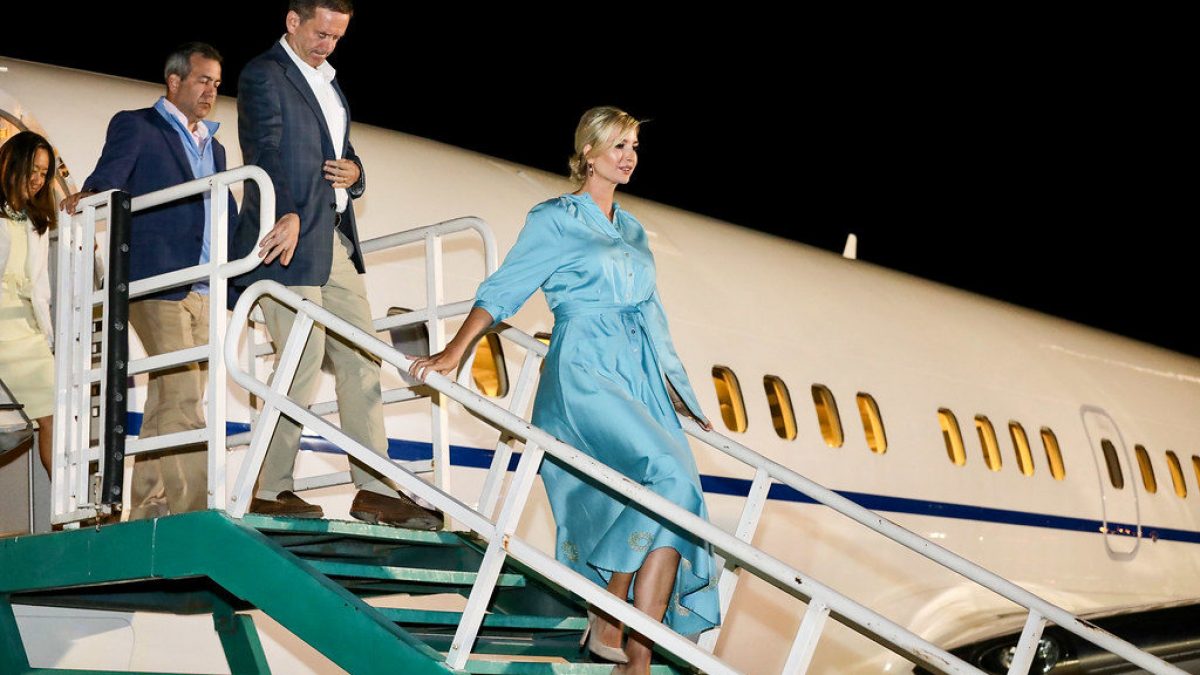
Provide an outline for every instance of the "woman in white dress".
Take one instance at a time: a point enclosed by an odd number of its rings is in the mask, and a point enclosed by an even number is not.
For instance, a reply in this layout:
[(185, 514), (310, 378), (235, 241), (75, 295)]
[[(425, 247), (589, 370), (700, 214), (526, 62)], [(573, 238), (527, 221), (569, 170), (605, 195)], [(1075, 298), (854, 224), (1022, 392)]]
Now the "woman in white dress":
[(49, 473), (51, 453), (51, 422), (54, 405), (54, 365), (50, 316), (50, 289), (48, 272), (49, 228), (55, 217), (55, 206), (48, 178), (56, 162), (53, 150), (43, 136), (26, 131), (14, 135), (0, 147), (0, 299), (0, 377), (24, 407), (26, 415), (37, 422), (41, 461)]

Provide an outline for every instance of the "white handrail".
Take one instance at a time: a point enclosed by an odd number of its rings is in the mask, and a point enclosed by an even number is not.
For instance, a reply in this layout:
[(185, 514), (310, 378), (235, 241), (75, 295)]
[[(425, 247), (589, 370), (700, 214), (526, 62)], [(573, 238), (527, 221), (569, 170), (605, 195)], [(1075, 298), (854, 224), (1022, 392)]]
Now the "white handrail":
[[(114, 189), (79, 200), (80, 217), (72, 218), (60, 213), (60, 228), (56, 336), (56, 399), (54, 445), (52, 465), (52, 522), (69, 525), (98, 514), (102, 505), (93, 501), (89, 485), (91, 383), (101, 381), (101, 420), (108, 399), (104, 394), (103, 363), (98, 371), (92, 368), (93, 308), (100, 305), (107, 317), (107, 293), (92, 291), (93, 265), (92, 245), (100, 216), (107, 217)], [(208, 453), (208, 506), (224, 508), (226, 375), (221, 354), (228, 316), (225, 303), (228, 280), (258, 267), (257, 245), (243, 258), (228, 261), (228, 214), (229, 185), (245, 181), (256, 182), (261, 195), (258, 241), (274, 226), (275, 196), (269, 176), (257, 166), (244, 166), (132, 198), (130, 210), (134, 213), (205, 193), (209, 198), (210, 261), (129, 283), (127, 288), (130, 299), (207, 279), (210, 296), (208, 345), (136, 360), (130, 364), (129, 373), (145, 372), (192, 360), (209, 362), (207, 419), (221, 421), (201, 430), (132, 443), (134, 452), (157, 450), (195, 442), (197, 432), (210, 447), (221, 451)]]
[[(712, 544), (717, 551), (796, 598), (817, 600), (830, 608), (835, 616), (883, 645), (942, 673), (981, 673), (976, 668), (860, 604), (844, 596), (638, 484), (618, 472), (449, 379), (432, 373), (423, 384), (453, 399), (497, 427), (532, 444), (608, 488), (639, 503), (658, 516)], [(370, 451), (325, 420), (281, 394), (290, 384), (276, 380), (269, 386), (238, 368), (237, 339), (226, 340), (226, 363), (232, 378), (275, 410), (287, 414), (343, 448), (348, 454), (393, 480), (490, 541), (501, 537), (508, 554), (561, 584), (687, 662), (709, 673), (732, 673), (737, 671), (683, 637), (555, 561), (551, 564), (547, 558), (479, 512)], [(266, 294), (335, 334), (406, 373), (411, 362), (397, 350), (275, 282), (262, 280), (248, 287), (235, 308), (230, 323), (230, 338), (237, 338), (245, 328), (251, 306)], [(262, 457), (246, 458), (238, 484), (251, 486)], [(231, 515), (241, 517), (249, 499), (249, 490), (233, 495)], [(462, 664), (448, 660), (450, 667), (461, 667), (470, 649), (460, 650)], [(280, 363), (293, 355), (286, 346)], [(511, 491), (507, 499), (524, 499)], [(471, 621), (464, 615), (463, 625)]]
[[(1184, 672), (1108, 632), (1082, 620), (1072, 614), (985, 568), (893, 522), (839, 494), (715, 431), (706, 431), (693, 419), (681, 415), (680, 420), (685, 431), (694, 438), (791, 488), (878, 533), (1023, 607), (1066, 630), (1150, 672), (1180, 674)], [(548, 353), (548, 346), (516, 328), (502, 324), (499, 329), (502, 336), (543, 356)], [(1023, 636), (1035, 629), (1032, 622), (1027, 622)]]
[[(432, 372), (425, 384), (457, 401), (504, 432), (521, 439), (633, 501), (704, 540), (738, 566), (751, 571), (782, 590), (810, 602), (809, 614), (797, 635), (787, 671), (806, 668), (828, 612), (880, 643), (941, 672), (981, 672), (879, 614), (853, 601), (634, 482), (595, 459), (558, 440), (519, 417), (446, 378)], [(692, 436), (850, 518), (1030, 610), (1021, 641), (1023, 655), (1035, 646), (1045, 619), (1078, 636), (1153, 673), (1180, 675), (1183, 671), (1088, 623), (988, 570), (893, 523), (826, 488), (716, 432), (703, 430), (694, 420), (682, 418), (685, 430)], [(281, 286), (263, 281), (249, 288), (235, 312), (231, 330), (240, 330), (242, 316), (260, 295), (269, 294), (364, 349), (406, 373), (409, 362), (403, 354)], [(461, 521), (490, 541), (503, 537), (509, 554), (527, 564), (545, 566), (546, 560), (523, 559), (515, 554), (513, 526), (503, 508), (499, 522), (492, 522), (489, 517), (472, 509), (472, 518)], [(661, 633), (670, 630), (646, 616), (626, 617), (629, 605), (598, 596), (600, 608), (637, 629), (640, 624), (660, 644), (675, 643)], [(544, 357), (549, 347), (516, 329), (504, 325), (501, 334)], [(688, 642), (667, 650), (701, 668), (707, 653)], [(265, 386), (230, 367), (236, 381), (266, 398), (272, 395)], [(431, 487), (407, 473), (403, 482), (391, 471), (388, 476), (421, 494)], [(231, 366), (237, 362), (236, 341), (227, 343), (226, 359)], [(460, 668), (468, 652), (457, 639), (459, 656), (448, 665)], [(541, 570), (555, 578), (568, 568)], [(358, 453), (369, 451), (345, 437)], [(510, 494), (508, 499), (524, 500), (526, 494)], [(272, 405), (288, 405), (276, 395)], [(436, 505), (441, 499), (422, 495)], [(475, 630), (467, 630), (472, 643)], [(578, 585), (566, 587), (579, 593)], [(480, 517), (489, 524), (481, 528)], [(643, 618), (655, 625), (644, 626)]]

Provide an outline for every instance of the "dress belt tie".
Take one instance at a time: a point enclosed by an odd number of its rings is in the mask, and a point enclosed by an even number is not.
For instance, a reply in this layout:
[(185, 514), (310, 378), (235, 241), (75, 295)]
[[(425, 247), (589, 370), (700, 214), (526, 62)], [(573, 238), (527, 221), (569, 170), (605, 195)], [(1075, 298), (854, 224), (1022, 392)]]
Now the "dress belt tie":
[(567, 302), (561, 303), (552, 310), (556, 321), (561, 321), (571, 318), (582, 316), (590, 316), (610, 314), (629, 314), (640, 313), (645, 302), (631, 305), (625, 304), (596, 303), (588, 302)]

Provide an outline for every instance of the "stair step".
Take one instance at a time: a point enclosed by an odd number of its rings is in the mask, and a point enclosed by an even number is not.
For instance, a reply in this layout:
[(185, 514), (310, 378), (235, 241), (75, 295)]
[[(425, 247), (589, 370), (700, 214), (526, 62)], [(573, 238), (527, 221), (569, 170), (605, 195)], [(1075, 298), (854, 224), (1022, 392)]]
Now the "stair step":
[[(606, 675), (612, 671), (614, 664), (536, 662), (469, 660), (466, 664), (464, 670), (475, 675)], [(681, 671), (664, 664), (653, 664), (650, 669), (651, 675), (678, 675)]]
[[(496, 628), (553, 631), (583, 631), (588, 623), (586, 617), (568, 617), (513, 615), (489, 613), (484, 616), (483, 628)], [(379, 608), (380, 612), (390, 620), (402, 624), (456, 626), (461, 622), (462, 612), (407, 609)]]
[[(484, 629), (471, 649), (472, 654), (500, 656), (509, 658), (552, 657), (568, 661), (587, 660), (579, 645), (579, 634), (574, 632), (526, 633), (498, 634), (494, 632), (502, 629)], [(409, 625), (402, 629), (434, 651), (445, 653), (452, 648), (454, 637), (454, 627), (422, 627)]]
[[(345, 578), (411, 582), (453, 586), (468, 586), (473, 585), (478, 575), (474, 572), (450, 570), (373, 565), (317, 560), (307, 562), (314, 568), (327, 576)], [(500, 587), (521, 587), (525, 585), (524, 576), (517, 574), (500, 574), (496, 585)]]
[[(242, 518), (242, 522), (265, 533), (321, 534), (335, 536), (349, 536), (357, 538), (394, 542), (401, 542), (431, 545), (444, 545), (457, 546), (463, 542), (457, 533), (442, 531), (436, 532), (406, 529), (389, 526), (375, 525), (354, 521), (278, 517), (247, 514)], [(305, 543), (312, 543), (313, 539), (306, 539)]]

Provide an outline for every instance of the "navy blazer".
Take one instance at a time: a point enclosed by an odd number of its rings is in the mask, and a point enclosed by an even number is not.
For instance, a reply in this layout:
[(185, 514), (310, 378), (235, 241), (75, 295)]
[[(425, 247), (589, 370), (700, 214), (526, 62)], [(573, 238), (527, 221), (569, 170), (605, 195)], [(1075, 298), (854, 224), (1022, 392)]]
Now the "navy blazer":
[[(331, 135), (319, 104), (309, 84), (280, 43), (249, 62), (241, 72), (238, 86), (239, 138), (245, 164), (259, 166), (270, 176), (276, 196), (274, 220), (288, 213), (297, 213), (300, 219), (299, 239), (290, 264), (285, 268), (278, 259), (235, 279), (235, 283), (243, 287), (260, 279), (269, 279), (291, 286), (322, 286), (328, 281), (332, 262), (336, 204), (334, 188), (324, 176), (323, 163), (336, 158)], [(257, 241), (260, 206), (258, 188), (247, 182), (240, 227), (231, 248), (231, 255), (241, 257), (253, 250)], [(359, 273), (365, 273), (352, 205), (348, 204), (338, 227), (353, 244), (352, 261)], [(363, 167), (349, 140), (350, 117), (348, 104), (335, 79), (333, 86), (346, 110), (346, 127), (342, 157)], [(358, 182), (348, 190), (350, 198), (358, 198), (366, 188), (364, 171)]]
[[(117, 113), (110, 122), (103, 151), (95, 169), (83, 184), (83, 191), (123, 190), (138, 196), (195, 179), (178, 131), (153, 107)], [(205, 225), (203, 195), (196, 196), (133, 214), (131, 238), (130, 279), (137, 280), (196, 265), (201, 255)], [(137, 298), (181, 300), (190, 289), (184, 286)], [(214, 137), (211, 141), (216, 173), (226, 169), (226, 152)], [(231, 194), (228, 207), (230, 232), (235, 230), (238, 212), (236, 203)]]

